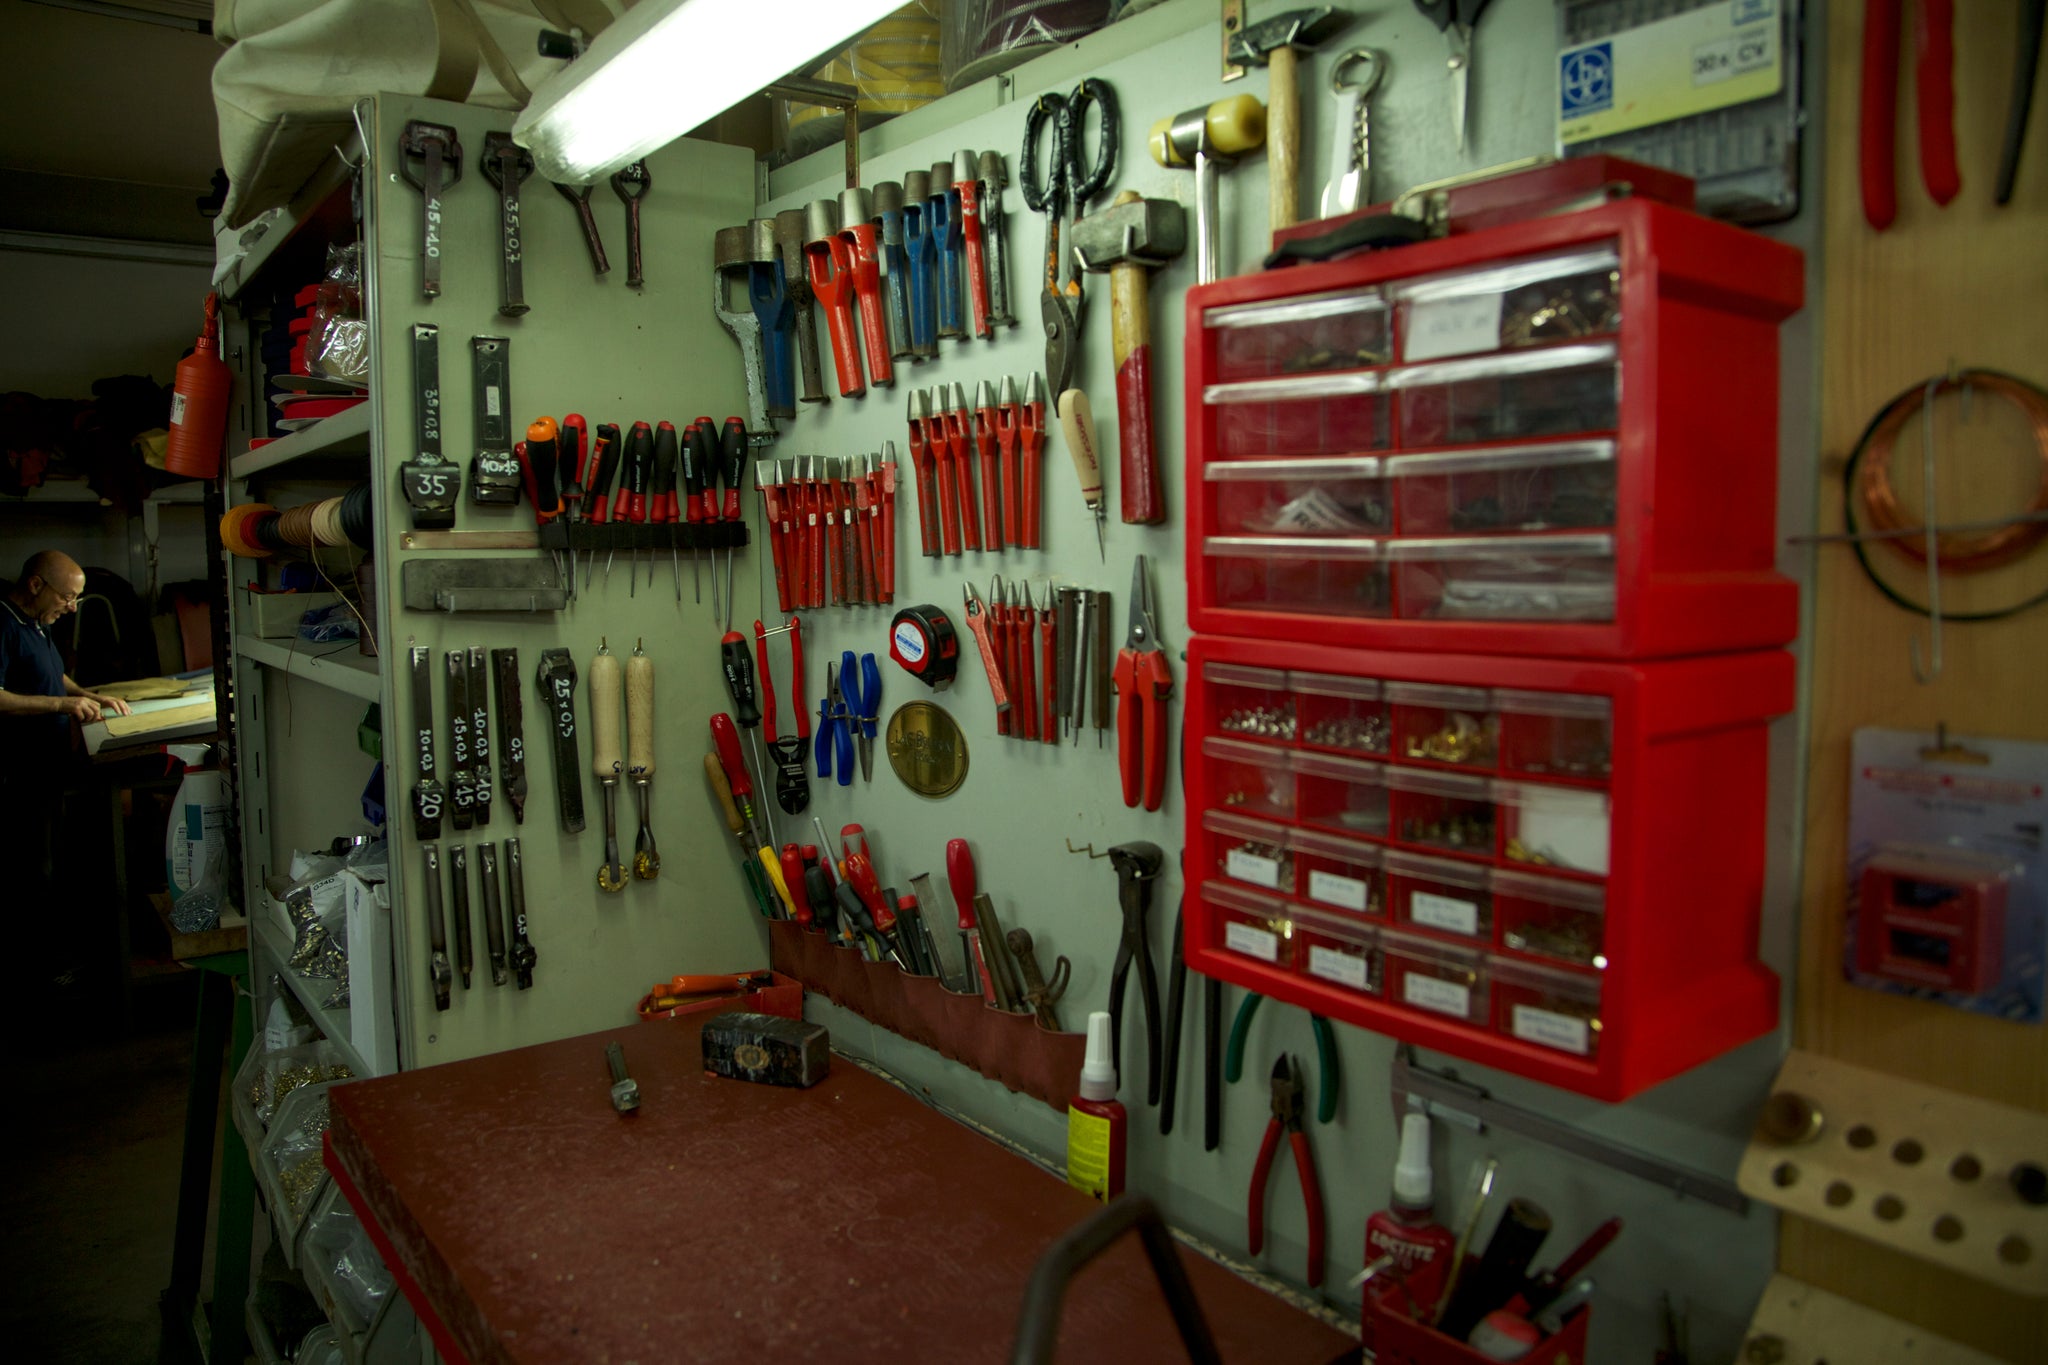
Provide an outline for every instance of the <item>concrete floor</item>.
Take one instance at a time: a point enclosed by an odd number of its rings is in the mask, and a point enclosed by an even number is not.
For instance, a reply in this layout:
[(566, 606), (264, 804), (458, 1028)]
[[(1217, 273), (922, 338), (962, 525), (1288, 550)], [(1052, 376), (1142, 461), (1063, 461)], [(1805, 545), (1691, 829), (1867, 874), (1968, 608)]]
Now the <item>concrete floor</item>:
[(137, 1018), (125, 1032), (115, 1028), (104, 995), (10, 1021), (16, 1096), (0, 1129), (0, 1230), (0, 1335), (13, 1359), (81, 1365), (183, 1365), (185, 1353), (160, 1350), (159, 1295), (169, 1280), (195, 997), (181, 979), (151, 986), (137, 994)]

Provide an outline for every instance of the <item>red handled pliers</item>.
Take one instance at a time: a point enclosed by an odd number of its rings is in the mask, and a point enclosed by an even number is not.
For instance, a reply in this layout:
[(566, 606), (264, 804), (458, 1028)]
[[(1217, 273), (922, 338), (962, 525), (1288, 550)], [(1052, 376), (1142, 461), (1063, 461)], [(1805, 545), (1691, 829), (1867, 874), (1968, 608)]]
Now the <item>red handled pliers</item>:
[(1308, 1286), (1317, 1288), (1322, 1282), (1324, 1258), (1324, 1217), (1323, 1204), (1312, 1152), (1301, 1120), (1305, 1106), (1299, 1064), (1284, 1052), (1276, 1061), (1271, 1078), (1271, 1114), (1251, 1178), (1248, 1209), (1248, 1243), (1251, 1254), (1258, 1255), (1263, 1247), (1266, 1187), (1283, 1130), (1288, 1134), (1301, 1183), (1308, 1221)]
[[(1875, 231), (1885, 231), (1897, 217), (1897, 195), (1895, 182), (1897, 91), (1904, 0), (1865, 0), (1861, 81), (1859, 142), (1861, 191), (1865, 217)], [(1953, 122), (1954, 90), (1953, 0), (1915, 0), (1915, 91), (1921, 171), (1928, 194), (1937, 205), (1947, 205), (1961, 189)]]
[(1162, 804), (1167, 741), (1164, 705), (1173, 692), (1174, 682), (1159, 643), (1145, 556), (1135, 558), (1125, 646), (1119, 651), (1112, 678), (1118, 697), (1118, 749), (1123, 798), (1127, 807), (1158, 811)]

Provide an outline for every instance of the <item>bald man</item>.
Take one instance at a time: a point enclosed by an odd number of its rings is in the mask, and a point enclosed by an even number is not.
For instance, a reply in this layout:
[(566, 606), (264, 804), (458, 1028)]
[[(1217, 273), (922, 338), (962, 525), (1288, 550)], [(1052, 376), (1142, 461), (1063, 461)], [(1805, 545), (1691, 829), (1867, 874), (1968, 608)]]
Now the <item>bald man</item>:
[(31, 979), (56, 988), (77, 982), (84, 925), (58, 900), (56, 875), (64, 765), (72, 750), (72, 724), (101, 720), (103, 713), (127, 714), (127, 703), (83, 688), (66, 675), (59, 651), (46, 632), (53, 623), (75, 610), (86, 576), (75, 560), (55, 550), (31, 555), (12, 589), (0, 603), (0, 853), (10, 894), (10, 920), (25, 929), (32, 945)]

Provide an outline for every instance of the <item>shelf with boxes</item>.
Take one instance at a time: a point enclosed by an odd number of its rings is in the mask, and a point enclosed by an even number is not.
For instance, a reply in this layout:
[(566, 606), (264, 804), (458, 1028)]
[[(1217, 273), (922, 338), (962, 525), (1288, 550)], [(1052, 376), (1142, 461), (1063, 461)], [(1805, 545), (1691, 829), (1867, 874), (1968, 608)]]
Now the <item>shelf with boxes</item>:
[(1671, 656), (1781, 645), (1796, 634), (1796, 586), (1775, 572), (1778, 323), (1802, 304), (1802, 260), (1797, 250), (1666, 205), (1634, 200), (1323, 264), (1232, 279), (1189, 291), (1187, 312), (1191, 626), (1198, 632), (1430, 650), (1603, 658)]
[(1374, 651), (1197, 635), (1189, 649), (1188, 958), (1201, 971), (1383, 1033), (1598, 1097), (1619, 1099), (1771, 1029), (1777, 1020), (1777, 980), (1755, 957), (1762, 886), (1768, 721), (1792, 708), (1794, 665), (1778, 650), (1629, 663)]

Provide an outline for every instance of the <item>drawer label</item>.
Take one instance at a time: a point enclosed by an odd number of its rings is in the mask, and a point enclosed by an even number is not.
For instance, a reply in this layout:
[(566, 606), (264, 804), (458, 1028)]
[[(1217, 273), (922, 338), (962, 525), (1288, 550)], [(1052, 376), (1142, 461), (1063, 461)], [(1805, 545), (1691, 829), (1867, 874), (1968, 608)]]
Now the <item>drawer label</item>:
[(1309, 877), (1309, 896), (1315, 901), (1362, 913), (1367, 911), (1369, 904), (1369, 887), (1365, 881), (1312, 870)]
[(1403, 976), (1403, 998), (1406, 1003), (1420, 1008), (1468, 1019), (1471, 1012), (1471, 990), (1468, 986), (1428, 976), (1412, 971)]
[(1230, 950), (1271, 963), (1277, 962), (1279, 940), (1277, 934), (1239, 922), (1229, 922), (1225, 929), (1225, 946)]
[(1410, 308), (1403, 348), (1403, 360), (1414, 362), (1499, 349), (1503, 295), (1497, 292), (1418, 302)]
[(1471, 936), (1479, 933), (1478, 908), (1475, 902), (1415, 890), (1410, 896), (1410, 918), (1416, 923), (1448, 932)]
[(1239, 849), (1231, 849), (1226, 854), (1226, 872), (1233, 879), (1271, 889), (1278, 889), (1280, 882), (1280, 865), (1277, 859), (1262, 856)]
[(1363, 955), (1356, 955), (1318, 946), (1311, 946), (1309, 954), (1309, 972), (1313, 976), (1339, 983), (1360, 991), (1369, 991), (1369, 959)]
[(1584, 1056), (1590, 1052), (1590, 1030), (1587, 1021), (1576, 1017), (1525, 1005), (1517, 1005), (1512, 1008), (1511, 1030), (1516, 1038)]

